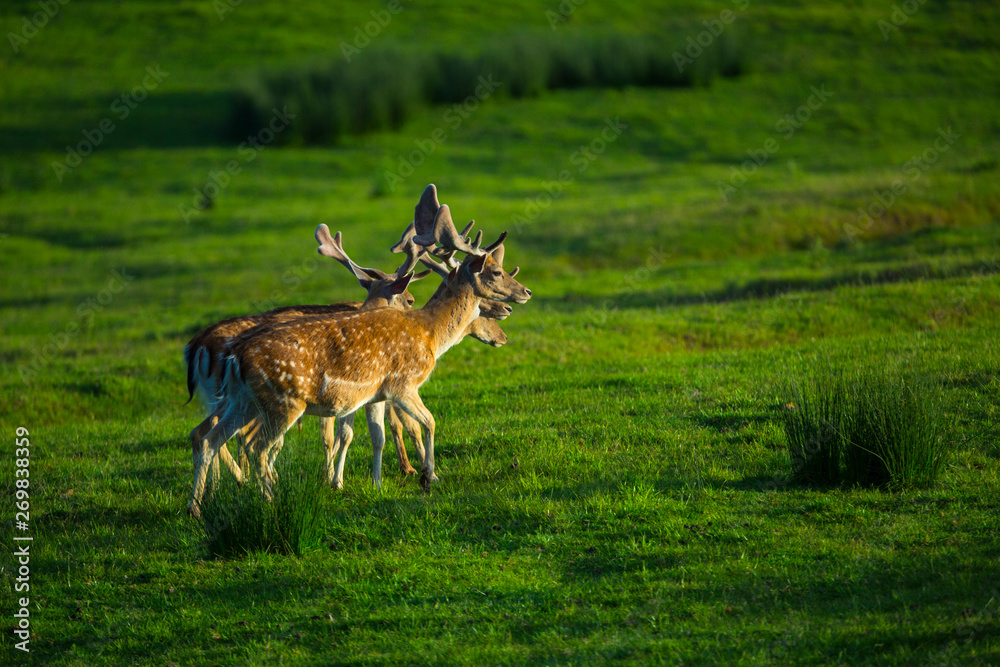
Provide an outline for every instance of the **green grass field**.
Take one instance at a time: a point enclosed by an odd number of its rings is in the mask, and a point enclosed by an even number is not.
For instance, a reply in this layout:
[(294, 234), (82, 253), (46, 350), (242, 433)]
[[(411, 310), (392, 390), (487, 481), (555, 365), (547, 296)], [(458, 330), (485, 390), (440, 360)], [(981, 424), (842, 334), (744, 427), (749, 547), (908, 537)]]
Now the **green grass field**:
[[(37, 0), (0, 5), (0, 328), (0, 414), (8, 444), (0, 461), (4, 503), (4, 664), (659, 664), (1000, 664), (1000, 341), (1000, 114), (1000, 9), (988, 2), (926, 2), (893, 18), (893, 4), (866, 0), (801, 6), (792, 2), (562, 3), (575, 9), (554, 30), (697, 35), (728, 8), (747, 51), (749, 72), (693, 88), (575, 89), (523, 99), (490, 96), (456, 125), (447, 107), (427, 108), (395, 132), (344, 137), (335, 148), (266, 147), (249, 153), (226, 135), (230, 93), (253, 73), (334, 57), (383, 3), (72, 0), (21, 44), (22, 18), (42, 11)], [(342, 268), (316, 254), (313, 231), (320, 222), (343, 232), (345, 248), (361, 264), (392, 270), (399, 258), (389, 254), (426, 183), (434, 182), (459, 223), (474, 218), (488, 236), (508, 229), (506, 262), (535, 296), (502, 324), (510, 342), (498, 350), (468, 340), (444, 356), (421, 394), (437, 420), (438, 483), (428, 495), (399, 474), (387, 448), (382, 491), (371, 489), (368, 437), (360, 418), (342, 492), (324, 491), (318, 541), (303, 555), (211, 559), (201, 526), (185, 514), (192, 478), (189, 431), (204, 415), (186, 397), (182, 348), (194, 333), (220, 318), (286, 305), (357, 300), (363, 293)], [(782, 422), (789, 381), (823, 366), (909, 368), (942, 390), (947, 464), (937, 484), (919, 490), (794, 485)], [(469, 48), (525, 30), (547, 35), (558, 4), (464, 2), (404, 3), (373, 42), (431, 50)], [(30, 529), (15, 526), (15, 428), (30, 431)], [(318, 421), (288, 433), (284, 456), (320, 456)], [(30, 592), (17, 592), (16, 536), (30, 534)], [(14, 648), (21, 596), (30, 597), (30, 654)], [(239, 167), (204, 210), (196, 205), (231, 162)], [(90, 136), (102, 141), (70, 169), (65, 154)], [(437, 286), (430, 278), (412, 289), (422, 303)]]

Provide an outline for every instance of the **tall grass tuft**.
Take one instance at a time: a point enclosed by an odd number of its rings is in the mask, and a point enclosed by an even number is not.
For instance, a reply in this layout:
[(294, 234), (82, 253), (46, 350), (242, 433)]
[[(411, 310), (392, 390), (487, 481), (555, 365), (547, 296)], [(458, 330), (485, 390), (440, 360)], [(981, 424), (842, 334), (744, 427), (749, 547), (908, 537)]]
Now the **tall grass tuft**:
[(296, 116), (290, 127), (276, 136), (276, 142), (302, 144), (334, 144), (341, 136), (397, 128), (418, 110), (432, 104), (458, 104), (476, 95), (482, 79), (500, 82), (494, 95), (517, 98), (537, 96), (547, 90), (578, 87), (691, 86), (704, 84), (715, 76), (737, 76), (745, 70), (746, 53), (733, 26), (718, 36), (693, 63), (676, 63), (672, 54), (683, 53), (688, 32), (670, 37), (651, 37), (619, 33), (576, 33), (553, 36), (543, 33), (527, 32), (506, 36), (473, 53), (464, 50), (427, 53), (390, 47), (372, 46), (349, 63), (339, 58), (311, 65), (259, 74), (233, 95), (230, 128), (237, 139), (259, 132), (277, 107)]
[(940, 390), (928, 380), (913, 372), (904, 372), (887, 367), (866, 366), (849, 373), (827, 367), (806, 380), (794, 382), (788, 392), (790, 401), (782, 415), (792, 464), (792, 478), (799, 483), (827, 485), (839, 483), (900, 488), (928, 486), (938, 478), (944, 467), (947, 451), (943, 438), (943, 414)]
[(794, 382), (789, 391), (790, 400), (785, 406), (783, 418), (789, 452), (792, 464), (792, 479), (801, 484), (832, 485), (841, 481), (841, 458), (847, 445), (845, 438), (851, 413), (847, 388), (842, 376), (830, 370), (821, 376), (814, 376), (804, 381)]
[(898, 488), (927, 486), (937, 479), (944, 467), (947, 452), (943, 437), (943, 412), (939, 389), (929, 382), (918, 377), (907, 377), (881, 370), (869, 369), (858, 374), (855, 380), (855, 404), (847, 438), (850, 444), (845, 453), (846, 479), (855, 484), (888, 486)]
[(211, 493), (207, 493), (201, 507), (209, 552), (214, 556), (227, 558), (238, 557), (255, 552), (301, 555), (315, 545), (318, 540), (318, 523), (322, 498), (328, 492), (320, 461), (297, 451), (307, 448), (284, 448), (275, 465), (278, 476), (274, 486), (272, 502), (267, 501), (262, 493), (258, 477), (250, 465), (241, 465), (245, 475), (242, 487), (227, 471), (222, 471), (220, 480)]

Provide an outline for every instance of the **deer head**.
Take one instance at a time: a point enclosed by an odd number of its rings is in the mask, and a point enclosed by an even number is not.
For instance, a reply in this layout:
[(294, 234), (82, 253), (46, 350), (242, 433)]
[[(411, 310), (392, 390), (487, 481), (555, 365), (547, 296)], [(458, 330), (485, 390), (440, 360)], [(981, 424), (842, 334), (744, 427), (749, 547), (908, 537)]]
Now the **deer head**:
[(496, 320), (481, 316), (475, 319), (468, 327), (465, 335), (469, 336), (481, 342), (498, 348), (507, 342), (507, 337), (505, 333), (498, 324)]
[[(507, 236), (506, 231), (492, 244), (481, 249), (481, 234), (472, 242), (468, 242), (462, 235), (471, 227), (472, 222), (461, 234), (455, 229), (448, 205), (441, 205), (436, 213), (430, 231), (414, 236), (413, 243), (422, 244), (429, 239), (441, 244), (441, 248), (437, 248), (431, 253), (445, 261), (444, 268), (454, 267), (454, 254), (461, 251), (467, 254), (467, 258), (456, 267), (449, 270), (449, 277), (454, 273), (456, 278), (471, 285), (476, 296), (480, 298), (506, 302), (526, 303), (532, 293), (502, 269), (504, 253), (503, 242)], [(432, 260), (422, 258), (423, 262), (437, 272), (442, 273), (441, 266)], [(421, 202), (428, 195), (425, 189)], [(448, 284), (454, 284), (454, 279)]]

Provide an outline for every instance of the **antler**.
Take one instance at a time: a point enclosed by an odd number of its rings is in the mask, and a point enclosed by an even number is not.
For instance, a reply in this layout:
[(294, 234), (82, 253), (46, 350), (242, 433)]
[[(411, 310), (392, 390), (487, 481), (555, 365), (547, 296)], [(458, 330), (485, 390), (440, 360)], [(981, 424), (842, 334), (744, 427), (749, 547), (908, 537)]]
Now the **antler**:
[[(423, 192), (415, 208), (414, 223), (415, 235), (420, 236), (424, 236), (430, 234), (433, 228), (435, 217), (441, 206), (438, 200), (436, 186), (430, 183)], [(420, 245), (431, 245), (429, 243)]]
[(474, 242), (470, 243), (464, 236), (471, 228), (473, 221), (460, 233), (455, 228), (448, 205), (443, 205), (437, 210), (431, 230), (416, 234), (413, 240), (417, 244), (425, 246), (439, 244), (449, 251), (457, 251), (476, 256), (491, 252), (498, 247), (506, 236), (506, 232), (493, 244), (484, 249), (480, 248), (482, 233), (478, 233)]
[(414, 243), (413, 239), (415, 235), (416, 222), (409, 225), (404, 232), (399, 242), (390, 248), (391, 252), (396, 253), (405, 253), (407, 257), (402, 266), (396, 271), (395, 275), (402, 276), (413, 271), (421, 257), (427, 252), (427, 248)]
[(317, 228), (315, 234), (316, 241), (320, 244), (318, 251), (322, 255), (333, 258), (345, 266), (359, 280), (381, 280), (390, 277), (383, 272), (376, 269), (364, 268), (357, 265), (352, 261), (343, 249), (341, 242), (341, 232), (337, 232), (336, 236), (331, 236), (329, 228), (326, 224), (320, 224)]
[(430, 253), (443, 258), (443, 263), (436, 262), (425, 255), (418, 260), (443, 278), (447, 279), (452, 271), (457, 268), (460, 264), (454, 257), (454, 251), (440, 254), (436, 253)]

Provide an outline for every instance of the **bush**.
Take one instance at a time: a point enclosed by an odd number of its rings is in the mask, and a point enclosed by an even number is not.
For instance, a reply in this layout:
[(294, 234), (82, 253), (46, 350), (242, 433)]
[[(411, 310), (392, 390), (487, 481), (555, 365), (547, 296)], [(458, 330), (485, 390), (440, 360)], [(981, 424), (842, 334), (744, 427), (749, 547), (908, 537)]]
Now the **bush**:
[(215, 557), (239, 557), (251, 552), (263, 552), (300, 555), (317, 543), (320, 504), (324, 495), (328, 492), (321, 461), (293, 450), (306, 448), (286, 447), (275, 464), (278, 477), (273, 490), (273, 499), (270, 503), (264, 498), (258, 478), (250, 465), (241, 465), (245, 480), (241, 487), (227, 471), (222, 471), (221, 478), (215, 488), (207, 491), (201, 507), (209, 552)]
[(714, 76), (738, 76), (744, 69), (744, 53), (732, 26), (705, 49), (695, 63), (679, 69), (671, 54), (683, 48), (687, 32), (673, 39), (614, 33), (551, 36), (527, 32), (499, 39), (478, 54), (446, 51), (427, 54), (397, 49), (373, 47), (349, 63), (339, 58), (328, 62), (280, 71), (261, 73), (233, 95), (230, 127), (234, 136), (242, 138), (256, 133), (270, 117), (273, 108), (286, 108), (297, 117), (290, 128), (275, 138), (280, 143), (333, 144), (340, 136), (398, 128), (419, 109), (431, 104), (454, 104), (474, 95), (481, 76), (503, 82), (496, 94), (516, 98), (537, 96), (547, 90), (578, 87), (691, 86), (707, 82)]
[(891, 369), (868, 367), (849, 375), (828, 368), (803, 383), (794, 383), (788, 393), (791, 400), (782, 416), (793, 466), (792, 478), (799, 483), (826, 484), (844, 483), (897, 488), (927, 486), (937, 479), (944, 467), (947, 451), (943, 438), (943, 415), (939, 388), (914, 373), (902, 373)]

